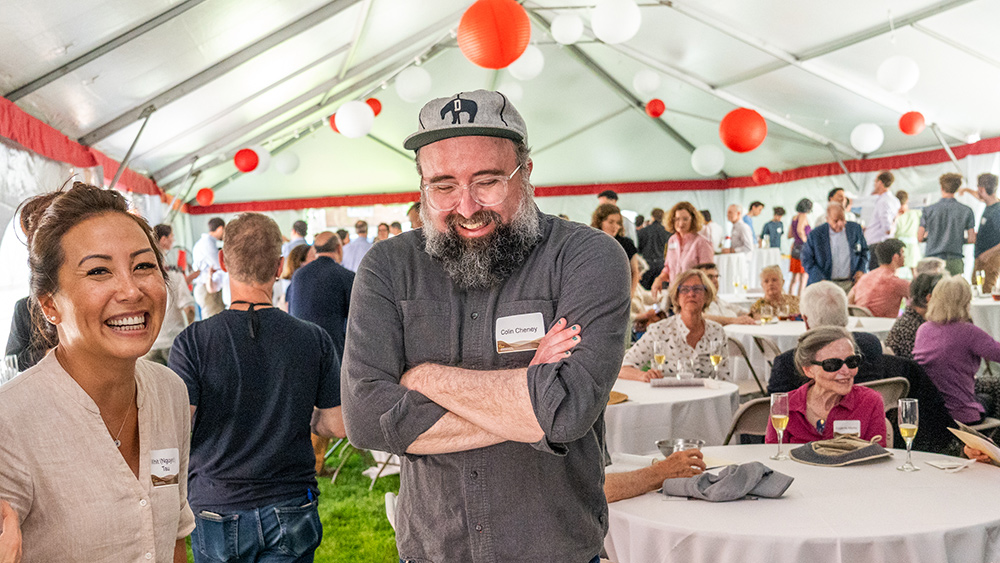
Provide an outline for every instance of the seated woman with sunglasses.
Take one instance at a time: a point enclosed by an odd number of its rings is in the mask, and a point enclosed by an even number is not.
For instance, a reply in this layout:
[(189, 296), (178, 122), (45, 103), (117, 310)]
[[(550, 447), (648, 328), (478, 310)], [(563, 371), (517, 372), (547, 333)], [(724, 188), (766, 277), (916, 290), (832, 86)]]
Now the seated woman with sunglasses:
[[(690, 369), (699, 377), (708, 377), (714, 372), (709, 356), (726, 343), (726, 336), (721, 324), (703, 318), (704, 313), (715, 296), (715, 288), (704, 272), (692, 268), (675, 277), (669, 288), (669, 297), (675, 311), (680, 312), (671, 317), (650, 325), (644, 335), (625, 353), (619, 378), (645, 381), (666, 376), (676, 376), (678, 372), (678, 362)], [(662, 373), (654, 361), (654, 345), (657, 341), (666, 343), (666, 359)], [(729, 374), (728, 363), (724, 357), (718, 368), (719, 379), (727, 379)], [(641, 371), (647, 363), (651, 363), (649, 371)]]
[[(800, 338), (794, 354), (795, 367), (811, 381), (789, 393), (789, 420), (783, 439), (785, 443), (805, 443), (834, 437), (834, 433), (859, 435), (864, 441), (880, 436), (879, 443), (885, 447), (886, 426), (882, 396), (877, 391), (853, 384), (861, 358), (851, 333), (842, 327), (825, 326), (807, 331)], [(769, 423), (765, 443), (777, 443), (777, 433)]]

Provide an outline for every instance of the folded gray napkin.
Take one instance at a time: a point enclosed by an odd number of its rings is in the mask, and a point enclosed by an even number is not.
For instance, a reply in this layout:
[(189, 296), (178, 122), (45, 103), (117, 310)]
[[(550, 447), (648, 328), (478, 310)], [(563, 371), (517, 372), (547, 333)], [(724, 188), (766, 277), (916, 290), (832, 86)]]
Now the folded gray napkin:
[(726, 466), (717, 476), (707, 472), (695, 477), (668, 479), (663, 482), (663, 493), (669, 496), (683, 496), (716, 502), (724, 502), (742, 499), (748, 495), (771, 498), (781, 497), (792, 482), (794, 478), (772, 470), (758, 461), (743, 464)]

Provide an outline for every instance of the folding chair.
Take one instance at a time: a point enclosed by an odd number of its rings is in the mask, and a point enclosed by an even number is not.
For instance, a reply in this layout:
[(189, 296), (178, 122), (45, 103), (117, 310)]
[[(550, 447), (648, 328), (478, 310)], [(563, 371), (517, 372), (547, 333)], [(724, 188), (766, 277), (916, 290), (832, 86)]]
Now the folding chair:
[(995, 433), (1000, 426), (1000, 419), (986, 417), (983, 421), (978, 424), (972, 425), (967, 425), (971, 428), (983, 434), (992, 439)]
[(899, 399), (907, 396), (910, 387), (909, 382), (905, 377), (894, 377), (890, 378), (877, 380), (860, 383), (857, 385), (868, 387), (877, 391), (882, 395), (883, 399), (885, 413), (897, 408)]
[(746, 350), (740, 341), (730, 336), (727, 339), (727, 353), (730, 358), (742, 358), (746, 363), (760, 391), (763, 395), (767, 394), (750, 360)]
[(734, 415), (730, 428), (723, 445), (729, 445), (734, 435), (738, 436), (745, 434), (760, 436), (765, 436), (770, 416), (770, 400), (767, 396), (749, 401), (741, 406)]
[(764, 356), (766, 362), (770, 370), (773, 366), (776, 357), (782, 353), (775, 341), (769, 337), (765, 336), (754, 336), (754, 342), (758, 349)]
[(397, 495), (391, 492), (387, 492), (385, 495), (385, 509), (387, 518), (392, 528), (395, 530), (395, 521), (396, 511)]
[(854, 305), (848, 305), (848, 312), (849, 316), (860, 317), (872, 317), (874, 316), (871, 311), (867, 308), (862, 306)]

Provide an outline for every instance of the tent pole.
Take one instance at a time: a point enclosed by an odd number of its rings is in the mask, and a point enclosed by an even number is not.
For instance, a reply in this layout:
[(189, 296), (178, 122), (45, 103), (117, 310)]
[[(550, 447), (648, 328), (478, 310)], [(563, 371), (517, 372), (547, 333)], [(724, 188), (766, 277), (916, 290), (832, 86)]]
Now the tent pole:
[(182, 184), (185, 183), (190, 179), (191, 183), (181, 198), (176, 198), (174, 202), (179, 201), (181, 205), (174, 206), (173, 201), (171, 204), (171, 209), (165, 221), (165, 224), (172, 225), (172, 223), (192, 188), (199, 175), (194, 173), (195, 165), (197, 161), (197, 158), (193, 158), (187, 173), (183, 179)]
[(857, 194), (861, 196), (861, 188), (855, 181), (836, 148), (832, 142), (826, 145), (833, 157), (842, 169), (849, 180), (855, 189)]
[(124, 171), (130, 162), (131, 156), (151, 116), (156, 110), (155, 106), (150, 105), (144, 109), (140, 116), (143, 120), (142, 124), (136, 136), (116, 172), (108, 188), (113, 189), (116, 185)]
[(936, 123), (931, 123), (930, 128), (942, 146), (952, 162), (955, 165), (956, 169), (960, 175), (964, 175), (960, 165), (956, 156), (945, 140), (944, 137)]

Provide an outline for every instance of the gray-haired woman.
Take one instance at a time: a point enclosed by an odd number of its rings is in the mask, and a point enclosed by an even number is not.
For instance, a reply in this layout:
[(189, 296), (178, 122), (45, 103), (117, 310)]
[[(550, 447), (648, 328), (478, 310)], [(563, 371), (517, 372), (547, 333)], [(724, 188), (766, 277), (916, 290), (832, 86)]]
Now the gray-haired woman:
[[(885, 447), (886, 426), (882, 396), (876, 391), (853, 384), (861, 359), (851, 333), (842, 327), (823, 326), (806, 332), (800, 337), (794, 356), (795, 368), (811, 381), (789, 393), (789, 422), (784, 434), (785, 443), (803, 443), (832, 438), (835, 434), (855, 434), (866, 440), (879, 436), (879, 443)], [(765, 442), (777, 443), (777, 432), (769, 424)]]

